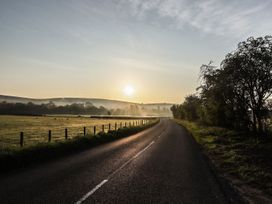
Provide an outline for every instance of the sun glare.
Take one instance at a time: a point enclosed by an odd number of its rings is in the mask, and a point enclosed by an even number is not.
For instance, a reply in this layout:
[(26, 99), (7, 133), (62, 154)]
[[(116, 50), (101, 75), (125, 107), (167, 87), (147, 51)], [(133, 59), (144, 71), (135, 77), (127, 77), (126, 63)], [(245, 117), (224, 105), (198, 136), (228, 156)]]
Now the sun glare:
[(129, 85), (125, 86), (127, 87), (124, 87), (123, 92), (126, 96), (133, 96), (134, 92), (135, 91), (133, 86)]

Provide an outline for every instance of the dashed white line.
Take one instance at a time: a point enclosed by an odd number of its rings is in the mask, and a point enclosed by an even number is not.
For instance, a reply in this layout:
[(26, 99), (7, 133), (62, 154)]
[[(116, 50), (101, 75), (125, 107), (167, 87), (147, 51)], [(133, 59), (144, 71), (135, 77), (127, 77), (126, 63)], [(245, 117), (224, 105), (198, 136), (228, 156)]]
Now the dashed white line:
[(93, 194), (101, 187), (111, 178), (119, 171), (122, 169), (131, 162), (139, 156), (145, 151), (152, 146), (155, 142), (156, 141), (152, 141), (150, 144), (143, 149), (130, 159), (123, 164), (122, 166), (117, 169), (112, 173), (104, 180), (97, 185), (97, 186), (87, 193), (79, 200), (74, 204), (80, 204), (82, 203)]
[(100, 183), (94, 188), (86, 194), (78, 201), (77, 200), (76, 204), (81, 204), (83, 202), (89, 197), (97, 190), (107, 182), (108, 182), (108, 180), (104, 180)]
[(122, 169), (136, 158), (145, 151), (152, 146), (155, 142), (156, 141), (152, 141), (151, 143), (142, 150), (139, 152), (134, 156), (126, 162), (120, 167), (108, 176), (107, 180), (108, 178), (108, 180), (113, 177), (116, 173)]

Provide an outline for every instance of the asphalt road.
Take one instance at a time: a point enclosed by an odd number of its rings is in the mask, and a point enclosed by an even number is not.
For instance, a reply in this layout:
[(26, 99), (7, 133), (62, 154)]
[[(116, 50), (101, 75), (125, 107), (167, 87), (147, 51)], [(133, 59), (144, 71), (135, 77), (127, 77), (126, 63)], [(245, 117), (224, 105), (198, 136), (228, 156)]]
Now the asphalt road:
[(101, 203), (186, 203), (214, 203), (218, 204), (223, 203), (239, 203), (234, 194), (227, 191), (218, 180), (214, 172), (200, 150), (199, 147), (189, 134), (181, 127), (169, 120), (163, 119), (160, 123), (149, 129), (135, 135), (93, 148), (89, 150), (67, 157), (48, 162), (38, 166), (23, 170), (19, 172), (7, 175), (0, 176), (0, 204), (11, 203)]

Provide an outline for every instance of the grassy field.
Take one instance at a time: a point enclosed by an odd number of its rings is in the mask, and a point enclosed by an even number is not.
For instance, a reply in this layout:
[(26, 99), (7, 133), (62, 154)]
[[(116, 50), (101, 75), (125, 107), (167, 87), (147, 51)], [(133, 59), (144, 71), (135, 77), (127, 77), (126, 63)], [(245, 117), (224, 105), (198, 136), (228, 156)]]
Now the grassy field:
[(48, 141), (48, 131), (51, 130), (52, 137), (51, 141), (57, 141), (65, 139), (65, 127), (68, 131), (68, 138), (72, 138), (78, 136), (83, 136), (83, 127), (86, 127), (86, 134), (92, 134), (95, 126), (96, 126), (96, 132), (102, 131), (102, 125), (104, 125), (105, 131), (106, 133), (111, 123), (111, 129), (115, 129), (115, 123), (117, 123), (117, 127), (128, 125), (129, 127), (129, 123), (136, 125), (136, 121), (141, 124), (141, 120), (125, 119), (96, 119), (84, 117), (62, 116), (0, 116), (0, 149), (7, 148), (18, 148), (20, 143), (20, 132), (24, 132), (24, 145), (25, 147), (37, 144), (38, 143), (43, 143)]
[(38, 143), (35, 145), (24, 146), (23, 148), (8, 148), (0, 149), (0, 163), (3, 165), (0, 165), (0, 173), (8, 172), (17, 171), (22, 168), (41, 163), (47, 161), (83, 151), (90, 148), (129, 136), (137, 133), (153, 126), (157, 124), (160, 121), (157, 119), (155, 120), (151, 120), (143, 125), (127, 127), (120, 128), (116, 130), (111, 130), (107, 132), (100, 132), (94, 135), (92, 134), (88, 134), (84, 136), (69, 138), (71, 139), (65, 140), (63, 139), (58, 142), (48, 142)]
[(241, 180), (245, 184), (255, 188), (260, 189), (267, 194), (272, 195), (272, 142), (271, 138), (259, 139), (248, 134), (227, 129), (218, 127), (208, 127), (196, 123), (177, 120), (175, 121), (183, 126), (192, 133), (197, 142), (202, 146), (209, 157), (220, 171), (231, 178), (235, 178)]

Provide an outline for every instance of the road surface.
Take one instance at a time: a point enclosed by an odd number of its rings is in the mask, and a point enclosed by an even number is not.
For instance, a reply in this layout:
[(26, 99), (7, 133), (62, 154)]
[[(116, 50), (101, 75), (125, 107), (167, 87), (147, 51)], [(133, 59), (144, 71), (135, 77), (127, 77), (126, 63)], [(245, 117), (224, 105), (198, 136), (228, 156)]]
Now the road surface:
[(231, 194), (227, 194), (208, 164), (204, 158), (197, 144), (187, 132), (181, 127), (170, 120), (162, 119), (160, 123), (149, 129), (135, 135), (93, 148), (74, 155), (48, 162), (38, 166), (23, 170), (19, 172), (0, 177), (0, 203), (63, 203), (67, 204), (72, 203), (143, 203), (214, 203), (218, 204), (223, 203), (237, 203), (235, 196)]

